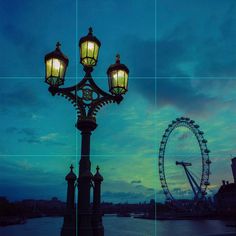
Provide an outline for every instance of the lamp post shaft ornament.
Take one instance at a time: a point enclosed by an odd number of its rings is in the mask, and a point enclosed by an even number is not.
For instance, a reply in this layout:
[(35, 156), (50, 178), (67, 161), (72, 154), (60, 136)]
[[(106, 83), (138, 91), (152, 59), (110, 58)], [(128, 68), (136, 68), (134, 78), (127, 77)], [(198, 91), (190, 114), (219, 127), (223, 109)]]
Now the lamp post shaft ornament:
[[(81, 38), (79, 42), (80, 54), (80, 63), (84, 66), (85, 75), (83, 79), (77, 84), (73, 86), (65, 88), (59, 87), (64, 84), (65, 79), (65, 75), (69, 60), (61, 51), (61, 44), (58, 42), (54, 51), (45, 56), (46, 74), (45, 81), (49, 86), (49, 92), (53, 95), (61, 95), (70, 101), (76, 109), (78, 114), (76, 126), (81, 133), (81, 156), (79, 164), (79, 174), (77, 179), (78, 193), (77, 216), (75, 216), (76, 213), (74, 200), (76, 184), (76, 176), (73, 172), (73, 168), (71, 165), (71, 172), (65, 177), (68, 183), (67, 194), (67, 209), (64, 218), (63, 226), (61, 232), (61, 236), (104, 236), (104, 229), (102, 223), (102, 216), (100, 208), (101, 194), (101, 183), (103, 179), (99, 172), (99, 167), (94, 177), (91, 172), (90, 151), (90, 139), (92, 132), (97, 128), (96, 115), (100, 108), (109, 103), (115, 103), (119, 104), (122, 100), (124, 95), (127, 91), (129, 70), (125, 65), (120, 63), (120, 56), (117, 55), (115, 64), (111, 65), (107, 70), (109, 90), (109, 94), (97, 86), (91, 75), (93, 68), (97, 63), (101, 43), (93, 34), (92, 28), (90, 26), (88, 35)], [(93, 209), (91, 209), (90, 196), (91, 185), (93, 188)]]

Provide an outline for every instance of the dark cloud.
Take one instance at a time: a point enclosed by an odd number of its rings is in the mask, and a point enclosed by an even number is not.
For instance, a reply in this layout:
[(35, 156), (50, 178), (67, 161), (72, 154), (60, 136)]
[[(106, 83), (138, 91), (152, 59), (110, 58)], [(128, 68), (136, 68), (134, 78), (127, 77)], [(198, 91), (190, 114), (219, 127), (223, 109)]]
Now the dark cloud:
[[(134, 50), (132, 53), (138, 53), (139, 55), (133, 55), (133, 59), (131, 67), (135, 74), (132, 76), (138, 77), (133, 86), (143, 97), (149, 100), (152, 105), (156, 104), (158, 107), (173, 106), (175, 107), (184, 113), (198, 115), (210, 113), (209, 106), (214, 107), (219, 107), (219, 99), (215, 97), (211, 97), (192, 85), (191, 80), (184, 70), (180, 69), (177, 65), (185, 62), (188, 53), (184, 43), (180, 39), (176, 40), (169, 36), (167, 39), (162, 39), (157, 42), (157, 63), (156, 65), (158, 78), (155, 80), (155, 66), (153, 62), (155, 58), (153, 51), (155, 47), (155, 42), (139, 41), (135, 42), (137, 48), (142, 48), (138, 52)], [(150, 63), (146, 63), (142, 62), (141, 58), (150, 58)], [(163, 77), (168, 75), (180, 77), (178, 78), (171, 78)], [(207, 80), (204, 84), (207, 86)], [(149, 78), (145, 78), (145, 76), (149, 76)]]
[(7, 133), (13, 133), (17, 132), (18, 128), (12, 126), (5, 129), (6, 134)]
[(130, 69), (130, 76), (138, 77), (138, 78), (146, 80), (147, 77), (155, 78), (155, 76), (161, 77), (172, 76), (184, 77), (188, 75), (184, 71), (180, 69), (178, 65), (188, 60), (187, 58), (188, 52), (188, 48), (186, 48), (185, 43), (179, 39), (172, 38), (170, 35), (165, 38), (163, 38), (156, 41), (152, 40), (141, 40), (138, 38), (130, 38), (127, 42), (127, 47), (137, 48), (140, 50), (127, 50), (127, 61), (129, 61)]
[[(125, 201), (133, 202), (148, 201), (152, 198), (154, 197), (154, 190), (150, 188), (148, 188), (140, 184), (132, 184), (130, 181), (129, 183), (124, 181), (105, 181), (103, 187), (103, 195), (105, 199), (105, 201), (120, 202), (127, 202)], [(135, 182), (137, 181), (136, 179)]]
[(141, 78), (145, 79), (147, 77), (152, 77), (152, 79), (155, 75), (155, 45), (154, 41), (140, 41), (142, 40), (135, 38), (133, 38), (129, 40), (131, 41), (127, 41), (127, 47), (131, 47), (139, 50), (127, 50), (127, 61), (129, 62), (129, 66), (131, 79), (132, 79), (132, 76)]
[(155, 191), (154, 188), (147, 188), (147, 191)]
[(27, 33), (19, 28), (17, 24), (11, 24), (9, 23), (5, 25), (4, 26), (2, 30), (4, 37), (8, 40), (6, 41), (13, 43), (11, 44), (20, 46), (24, 45), (26, 51), (26, 46), (29, 54), (31, 48), (33, 47), (33, 42), (31, 38), (28, 36), (30, 36), (30, 32), (27, 32)]
[(31, 111), (36, 111), (40, 108), (42, 108), (45, 104), (44, 100), (43, 100), (39, 97), (35, 91), (34, 91), (29, 87), (20, 87), (15, 89), (12, 91), (9, 87), (9, 91), (3, 90), (0, 91), (1, 100), (0, 105), (0, 111), (5, 112), (10, 110), (15, 111), (19, 111), (19, 109), (28, 109)]
[[(221, 8), (217, 7), (218, 14), (216, 19), (214, 14), (204, 15), (200, 22), (196, 21), (194, 17), (189, 16), (180, 20), (173, 24), (171, 29), (159, 35), (157, 40), (142, 40), (138, 38), (131, 38), (127, 40), (127, 45), (140, 49), (131, 51), (127, 50), (129, 56), (128, 61), (130, 62), (131, 76), (139, 77), (135, 81), (134, 88), (144, 97), (149, 100), (152, 105), (156, 104), (159, 108), (167, 106), (173, 106), (186, 115), (201, 116), (207, 116), (214, 113), (220, 109), (232, 104), (223, 100), (221, 92), (221, 86), (227, 84), (226, 80), (218, 80), (217, 77), (235, 77), (236, 73), (236, 41), (232, 40), (236, 34), (236, 10), (235, 3), (230, 1)], [(209, 95), (209, 90), (214, 86), (215, 88), (218, 83), (218, 93), (216, 90), (214, 95)], [(193, 86), (191, 82), (200, 80), (199, 86)], [(230, 87), (231, 89), (236, 87), (236, 83)], [(216, 77), (211, 79), (206, 78), (207, 76)], [(206, 25), (213, 27), (206, 29)], [(158, 77), (155, 82), (155, 76)]]
[(135, 188), (143, 188), (143, 185), (136, 185)]
[(183, 140), (189, 138), (189, 137), (191, 134), (186, 132), (186, 133), (181, 134), (178, 138), (178, 140)]
[(1, 181), (0, 196), (5, 196), (12, 200), (19, 200), (28, 198), (39, 199), (50, 199), (54, 196), (56, 196), (63, 200), (66, 200), (66, 182), (64, 179), (64, 173), (60, 173), (53, 171), (48, 171), (43, 168), (39, 168), (35, 166), (35, 163), (29, 163), (23, 160), (22, 161), (14, 162), (5, 160), (1, 160), (0, 169), (1, 167), (0, 183)]
[(232, 40), (236, 35), (235, 25), (236, 21), (236, 6), (235, 2), (233, 2), (226, 12), (223, 18), (223, 20), (219, 28), (219, 29), (221, 33), (222, 40), (224, 40), (224, 41), (228, 40), (233, 43)]
[(44, 135), (39, 135), (36, 129), (30, 128), (22, 128), (20, 129), (12, 126), (5, 129), (5, 132), (9, 133), (13, 133), (18, 135), (18, 142), (22, 143), (35, 144), (42, 144), (63, 146), (67, 144), (66, 143), (58, 141), (57, 142), (58, 136), (58, 134), (56, 133), (51, 133)]
[(131, 184), (139, 184), (143, 181), (139, 180), (133, 180), (132, 179)]
[(172, 195), (177, 198), (186, 198), (184, 197), (192, 198), (193, 196), (194, 195), (192, 190), (191, 189), (185, 190), (184, 190), (180, 188), (173, 188), (175, 189), (171, 190)]
[(31, 136), (35, 136), (36, 134), (35, 130), (31, 128), (23, 128), (19, 130), (19, 133), (24, 135)]
[[(61, 146), (65, 146), (66, 144), (66, 143), (58, 141), (57, 142), (57, 138), (52, 138), (51, 139), (50, 134), (49, 134), (45, 136), (39, 136), (35, 134), (26, 134), (25, 137), (21, 138), (18, 139), (18, 142), (22, 143), (20, 142), (31, 144), (43, 144), (50, 145)], [(48, 135), (48, 139), (47, 137)]]
[(1, 173), (0, 178), (1, 186), (0, 191), (0, 195), (8, 198), (12, 200), (18, 200), (28, 198), (41, 199), (49, 199), (56, 194), (59, 198), (65, 200), (65, 196), (66, 182), (63, 181), (65, 175), (52, 172), (48, 172), (40, 168), (35, 167), (34, 164), (30, 164), (27, 162), (13, 162), (2, 158), (0, 164)]
[(148, 200), (146, 196), (145, 195), (140, 193), (126, 192), (113, 192), (107, 191), (102, 194), (102, 199), (103, 197), (104, 201), (121, 202), (135, 202), (144, 201), (142, 200), (146, 199)]
[[(159, 108), (167, 106), (173, 106), (186, 115), (201, 116), (207, 116), (213, 113), (218, 109), (227, 105), (227, 102), (225, 102), (220, 98), (216, 96), (211, 96), (201, 91), (201, 88), (197, 88), (192, 85), (190, 79), (178, 80), (167, 78), (155, 81), (153, 80), (144, 81), (142, 80), (137, 80), (135, 87), (143, 97), (150, 101), (150, 104), (155, 105)], [(204, 83), (205, 85), (208, 83)]]

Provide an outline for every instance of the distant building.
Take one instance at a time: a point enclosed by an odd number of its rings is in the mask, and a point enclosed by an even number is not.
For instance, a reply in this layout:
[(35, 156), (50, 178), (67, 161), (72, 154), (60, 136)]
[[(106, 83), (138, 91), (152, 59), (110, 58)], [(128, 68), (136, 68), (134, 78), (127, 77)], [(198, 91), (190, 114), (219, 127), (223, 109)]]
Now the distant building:
[(224, 180), (222, 181), (222, 185), (215, 196), (215, 200), (217, 209), (220, 214), (225, 214), (229, 216), (232, 215), (236, 215), (236, 158), (233, 158), (232, 161), (232, 165), (231, 165), (234, 178), (234, 183), (229, 183), (229, 182)]
[(231, 165), (234, 179), (234, 183), (236, 184), (236, 157), (232, 159), (232, 164)]

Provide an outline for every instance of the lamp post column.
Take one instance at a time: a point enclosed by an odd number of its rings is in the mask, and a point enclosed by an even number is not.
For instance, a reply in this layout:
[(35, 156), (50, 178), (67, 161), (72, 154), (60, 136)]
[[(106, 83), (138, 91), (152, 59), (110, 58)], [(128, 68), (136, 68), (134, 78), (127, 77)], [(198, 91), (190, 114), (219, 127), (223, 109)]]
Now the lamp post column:
[(81, 158), (79, 164), (78, 190), (78, 208), (77, 227), (78, 227), (77, 231), (79, 236), (93, 236), (92, 221), (92, 213), (90, 203), (90, 193), (91, 183), (93, 176), (91, 172), (90, 151), (90, 139), (91, 133), (97, 126), (96, 122), (92, 120), (79, 120), (77, 123), (77, 127), (81, 132), (82, 139), (81, 146)]
[[(117, 55), (115, 64), (110, 65), (107, 71), (109, 86), (109, 93), (102, 90), (95, 82), (91, 76), (92, 69), (97, 65), (99, 51), (101, 44), (100, 42), (93, 34), (92, 28), (90, 26), (88, 35), (81, 38), (79, 42), (80, 54), (80, 62), (83, 66), (86, 74), (84, 78), (74, 86), (60, 88), (62, 87), (59, 86), (64, 85), (66, 70), (69, 62), (69, 60), (62, 52), (60, 48), (60, 43), (57, 43), (56, 48), (54, 51), (47, 54), (44, 59), (46, 68), (45, 81), (49, 86), (49, 92), (53, 95), (61, 95), (73, 104), (77, 111), (78, 116), (77, 127), (81, 132), (82, 139), (81, 146), (81, 156), (79, 164), (78, 189), (78, 215), (76, 219), (76, 228), (77, 226), (76, 236), (98, 236), (97, 233), (93, 233), (93, 227), (95, 232), (99, 232), (99, 236), (103, 235), (104, 231), (100, 211), (100, 194), (101, 180), (93, 179), (93, 176), (91, 172), (90, 151), (90, 138), (92, 131), (96, 129), (97, 126), (95, 117), (100, 108), (109, 103), (115, 103), (119, 104), (123, 99), (123, 95), (127, 92), (128, 84), (128, 78), (129, 70), (125, 65), (120, 63), (120, 56)], [(93, 209), (96, 214), (96, 217), (92, 219), (92, 212), (90, 204), (90, 189), (94, 180), (96, 181), (95, 194), (95, 206)], [(70, 185), (68, 198), (70, 203), (71, 209), (74, 201), (73, 196), (72, 185)], [(73, 226), (73, 219), (68, 221)], [(69, 217), (66, 217), (66, 222)], [(70, 236), (68, 235), (61, 235), (64, 236)]]

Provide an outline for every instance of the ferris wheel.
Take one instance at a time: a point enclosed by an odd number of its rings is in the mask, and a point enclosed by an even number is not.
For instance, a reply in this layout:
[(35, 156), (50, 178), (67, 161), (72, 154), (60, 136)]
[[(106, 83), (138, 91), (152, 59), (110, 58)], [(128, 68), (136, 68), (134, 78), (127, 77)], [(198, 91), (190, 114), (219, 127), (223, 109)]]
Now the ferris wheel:
[(209, 156), (210, 151), (207, 147), (207, 141), (204, 137), (204, 132), (199, 129), (199, 125), (195, 123), (195, 121), (189, 118), (185, 117), (180, 117), (170, 123), (163, 134), (162, 139), (160, 143), (159, 154), (159, 159), (158, 163), (160, 180), (161, 186), (163, 190), (167, 202), (172, 202), (176, 201), (168, 187), (168, 183), (167, 183), (164, 163), (165, 159), (165, 153), (168, 140), (171, 134), (176, 128), (181, 127), (185, 127), (189, 129), (193, 133), (197, 140), (200, 149), (201, 163), (201, 175), (198, 181), (189, 169), (190, 166), (192, 166), (192, 163), (183, 161), (176, 161), (175, 165), (179, 165), (183, 167), (188, 181), (190, 185), (194, 195), (194, 200), (201, 200), (205, 199), (206, 191), (209, 184), (210, 166), (211, 162)]

